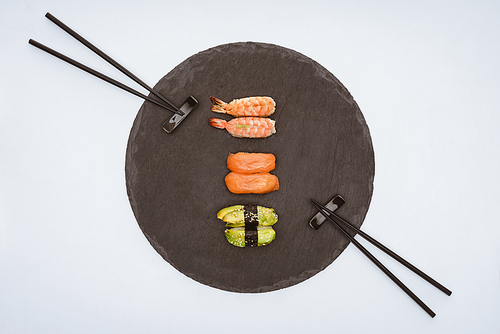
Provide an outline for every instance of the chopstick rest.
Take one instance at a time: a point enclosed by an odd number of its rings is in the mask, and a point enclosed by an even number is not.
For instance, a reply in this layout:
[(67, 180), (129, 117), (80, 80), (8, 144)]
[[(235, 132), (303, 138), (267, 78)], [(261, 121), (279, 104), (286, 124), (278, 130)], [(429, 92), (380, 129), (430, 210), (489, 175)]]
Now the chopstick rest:
[[(333, 212), (334, 211), (335, 211), (341, 207), (345, 204), (345, 200), (339, 195), (336, 195), (332, 200), (325, 205), (325, 207)], [(318, 230), (322, 225), (326, 219), (319, 211), (315, 216), (313, 216), (309, 222), (309, 224), (314, 230)]]
[(316, 207), (323, 216), (329, 221), (347, 238), (366, 256), (394, 282), (424, 310), (433, 318), (436, 314), (423, 302), (391, 272), (367, 250), (340, 225), (346, 226), (356, 232), (361, 236), (374, 245), (418, 275), (449, 296), (452, 292), (411, 264), (382, 244), (364, 232), (352, 225), (318, 202), (313, 199), (311, 199), (312, 204)]

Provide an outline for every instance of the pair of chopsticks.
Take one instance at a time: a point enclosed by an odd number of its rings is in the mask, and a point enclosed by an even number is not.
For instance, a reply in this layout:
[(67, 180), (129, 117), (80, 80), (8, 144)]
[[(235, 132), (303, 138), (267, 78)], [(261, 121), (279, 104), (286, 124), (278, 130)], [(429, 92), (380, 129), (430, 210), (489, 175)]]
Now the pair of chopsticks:
[(113, 66), (150, 92), (162, 101), (162, 103), (149, 97), (124, 84), (117, 81), (68, 57), (32, 39), (31, 38), (28, 43), (66, 62), (113, 85), (172, 112), (181, 116), (186, 114), (178, 108), (132, 73), (113, 59), (80, 35), (49, 13), (46, 13), (46, 17), (77, 40), (101, 57)]
[(362, 237), (387, 254), (402, 264), (422, 278), (447, 295), (450, 296), (452, 292), (401, 257), (379, 242), (364, 232), (349, 223), (330, 210), (313, 199), (310, 199), (312, 203), (327, 220), (331, 222), (334, 226), (366, 256), (393, 281), (425, 311), (433, 318), (436, 314), (423, 302), (390, 271), (365, 248), (341, 226), (345, 226), (354, 231)]

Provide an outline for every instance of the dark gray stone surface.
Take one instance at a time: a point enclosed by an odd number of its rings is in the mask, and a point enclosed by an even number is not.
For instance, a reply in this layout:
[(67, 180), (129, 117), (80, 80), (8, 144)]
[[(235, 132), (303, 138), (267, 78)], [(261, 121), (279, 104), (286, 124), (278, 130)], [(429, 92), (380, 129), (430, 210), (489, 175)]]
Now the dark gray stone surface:
[[(358, 106), (348, 91), (330, 72), (308, 57), (289, 49), (270, 44), (248, 42), (221, 45), (199, 53), (185, 60), (159, 81), (155, 88), (179, 107), (190, 94), (198, 99), (199, 105), (172, 134), (165, 134), (160, 125), (173, 115), (148, 102), (143, 103), (132, 127), (126, 154), (126, 183), (131, 205), (139, 225), (149, 242), (165, 260), (185, 275), (203, 284), (228, 291), (255, 293), (282, 289), (306, 280), (331, 264), (349, 244), (331, 225), (314, 232), (307, 222), (316, 212), (309, 200), (313, 198), (324, 203), (340, 193), (347, 202), (337, 213), (360, 228), (368, 209), (373, 191), (374, 168), (374, 154), (368, 127)], [(209, 117), (232, 118), (210, 111), (210, 95), (228, 102), (232, 99), (259, 95), (272, 96), (276, 102), (276, 112), (270, 117), (276, 121), (277, 133), (266, 139), (240, 139), (231, 137), (226, 131), (213, 128), (208, 123)], [(255, 248), (238, 248), (229, 244), (224, 237), (224, 223), (216, 218), (216, 213), (224, 207), (238, 204), (253, 204), (274, 208), (280, 217), (275, 227), (277, 239), (267, 246)], [(273, 153), (276, 157), (276, 168), (272, 173), (279, 177), (281, 190), (263, 195), (240, 195), (229, 193), (224, 182), (227, 154), (239, 151)]]

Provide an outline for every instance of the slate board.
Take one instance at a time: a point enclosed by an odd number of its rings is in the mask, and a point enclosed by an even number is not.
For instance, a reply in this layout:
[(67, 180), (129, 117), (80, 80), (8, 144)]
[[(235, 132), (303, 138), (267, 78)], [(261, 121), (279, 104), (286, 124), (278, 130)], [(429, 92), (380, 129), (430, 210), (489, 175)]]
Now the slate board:
[[(346, 88), (327, 70), (311, 59), (295, 51), (272, 44), (244, 42), (217, 46), (194, 55), (180, 64), (158, 82), (155, 88), (179, 107), (190, 94), (198, 99), (199, 105), (172, 134), (165, 133), (160, 125), (173, 115), (147, 101), (141, 106), (131, 130), (126, 155), (126, 184), (131, 205), (141, 230), (154, 248), (165, 260), (185, 275), (205, 285), (228, 291), (248, 293), (266, 292), (289, 287), (310, 278), (331, 264), (349, 244), (330, 224), (315, 232), (307, 223), (316, 212), (309, 200), (313, 198), (326, 204), (335, 194), (341, 194), (347, 202), (337, 213), (360, 228), (368, 209), (373, 191), (374, 167), (374, 154), (368, 127), (358, 106)], [(266, 139), (239, 139), (209, 125), (208, 118), (217, 117), (228, 120), (233, 117), (210, 112), (210, 95), (228, 102), (233, 99), (258, 95), (274, 97), (277, 111), (270, 117), (276, 121), (277, 133)], [(227, 243), (224, 234), (225, 224), (215, 217), (221, 208), (237, 204), (252, 204), (275, 208), (280, 220), (274, 227), (277, 237), (270, 245), (256, 248), (239, 248)], [(281, 190), (263, 195), (240, 195), (229, 193), (223, 179), (229, 171), (225, 165), (228, 154), (240, 151), (273, 153), (276, 157), (276, 169), (271, 172), (279, 177)]]

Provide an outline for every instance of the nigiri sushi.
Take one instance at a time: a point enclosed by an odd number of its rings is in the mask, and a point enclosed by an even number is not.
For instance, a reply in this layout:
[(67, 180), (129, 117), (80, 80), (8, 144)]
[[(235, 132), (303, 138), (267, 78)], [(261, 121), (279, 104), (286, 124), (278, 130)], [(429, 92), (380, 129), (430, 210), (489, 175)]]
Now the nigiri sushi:
[(212, 111), (220, 113), (225, 113), (236, 117), (247, 116), (256, 116), (265, 117), (270, 115), (274, 113), (276, 103), (272, 98), (268, 97), (249, 97), (240, 99), (236, 99), (228, 103), (214, 97), (210, 97), (213, 104), (211, 108)]
[(275, 121), (268, 118), (254, 117), (241, 117), (237, 118), (234, 118), (228, 122), (224, 120), (215, 118), (209, 118), (209, 124), (217, 128), (221, 129), (225, 129), (233, 136), (239, 138), (245, 137), (246, 138), (264, 138), (270, 136), (276, 132), (275, 125)]
[(240, 152), (233, 154), (229, 154), (227, 161), (227, 167), (230, 171), (234, 172), (251, 174), (254, 173), (264, 173), (269, 172), (275, 168), (275, 156), (270, 153), (253, 153)]
[(261, 173), (247, 174), (234, 172), (230, 172), (225, 178), (226, 185), (229, 191), (236, 194), (248, 194), (250, 193), (263, 194), (278, 190), (279, 188), (279, 182), (278, 177), (269, 173)]
[(268, 226), (257, 226), (255, 231), (249, 231), (244, 228), (246, 227), (238, 227), (230, 228), (225, 230), (225, 235), (228, 242), (235, 246), (240, 247), (250, 247), (263, 246), (267, 245), (273, 241), (276, 236), (276, 232), (272, 227)]
[[(226, 227), (238, 227), (245, 226), (245, 222), (248, 217), (254, 217), (253, 221), (262, 226), (270, 226), (275, 224), (278, 220), (278, 216), (274, 210), (275, 209), (260, 206), (242, 205), (234, 205), (220, 210), (217, 214), (217, 218), (222, 220), (226, 223)], [(256, 215), (251, 215), (251, 213), (256, 211)]]
[(260, 206), (250, 205), (232, 205), (234, 206), (224, 208), (217, 213), (217, 218), (222, 219), (226, 224), (225, 236), (229, 243), (238, 247), (254, 247), (267, 245), (275, 239), (276, 234), (272, 226), (278, 222), (278, 216), (273, 209)]

